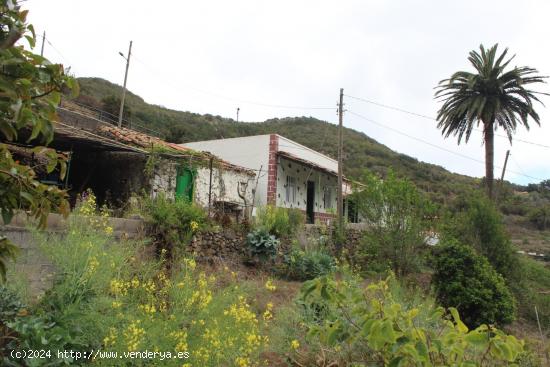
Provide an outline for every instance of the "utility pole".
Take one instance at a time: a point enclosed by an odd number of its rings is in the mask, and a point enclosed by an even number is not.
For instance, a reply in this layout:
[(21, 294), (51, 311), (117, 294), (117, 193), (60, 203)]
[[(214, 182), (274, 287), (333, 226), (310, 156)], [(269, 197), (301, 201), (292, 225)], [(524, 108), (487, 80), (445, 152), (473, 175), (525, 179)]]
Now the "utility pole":
[(119, 128), (122, 127), (123, 112), (124, 108), (126, 89), (127, 78), (130, 61), (132, 45), (132, 41), (130, 41), (128, 54), (126, 58), (120, 51), (119, 53), (122, 57), (126, 59), (127, 63), (126, 64), (125, 74), (123, 88), (121, 102), (119, 114), (118, 125)]
[(240, 106), (239, 108), (238, 106), (237, 111), (236, 118), (237, 116), (236, 121), (237, 122), (239, 122), (239, 118)]
[(498, 191), (495, 197), (495, 202), (499, 200), (501, 192), (502, 192), (503, 185), (503, 181), (507, 165), (508, 159), (510, 154), (510, 150), (507, 150), (504, 165), (502, 170), (500, 182), (498, 187)]
[[(342, 191), (343, 187), (343, 104), (343, 88), (341, 88), (340, 91), (338, 109), (339, 122), (338, 137), (338, 181), (337, 204), (338, 230), (339, 234), (338, 242), (342, 242), (343, 228), (344, 224), (343, 215), (343, 195)], [(340, 250), (342, 245), (341, 243), (337, 243), (337, 247), (338, 251)]]
[(43, 57), (44, 52), (44, 48), (46, 36), (46, 32), (45, 31), (43, 32), (42, 43), (40, 56)]
[(502, 184), (506, 169), (508, 160), (510, 154), (510, 150), (507, 150), (504, 164), (501, 176), (501, 186)]

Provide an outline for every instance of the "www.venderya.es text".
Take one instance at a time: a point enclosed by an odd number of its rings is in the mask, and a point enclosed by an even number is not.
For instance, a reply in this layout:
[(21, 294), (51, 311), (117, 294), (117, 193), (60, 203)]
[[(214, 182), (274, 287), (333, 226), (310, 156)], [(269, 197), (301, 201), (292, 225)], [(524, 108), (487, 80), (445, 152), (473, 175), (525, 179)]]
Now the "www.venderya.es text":
[(53, 358), (74, 361), (100, 359), (138, 359), (151, 360), (156, 359), (160, 360), (175, 359), (187, 359), (191, 356), (189, 352), (171, 352), (147, 351), (136, 351), (122, 352), (103, 350), (77, 351), (69, 350), (39, 350), (24, 349), (20, 350), (11, 350), (11, 357), (15, 359), (40, 359), (44, 360)]

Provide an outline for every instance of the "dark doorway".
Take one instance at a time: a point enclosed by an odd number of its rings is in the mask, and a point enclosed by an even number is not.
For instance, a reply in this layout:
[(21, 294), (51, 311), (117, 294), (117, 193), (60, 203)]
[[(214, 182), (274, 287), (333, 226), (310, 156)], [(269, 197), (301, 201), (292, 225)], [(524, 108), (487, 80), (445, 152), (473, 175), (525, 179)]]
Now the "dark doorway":
[[(347, 205), (347, 212), (348, 222), (351, 223), (357, 223), (359, 222), (358, 217), (358, 210), (356, 202), (353, 200), (347, 199), (344, 204), (345, 208)], [(345, 214), (346, 210), (344, 210)]]
[(307, 223), (309, 224), (313, 224), (314, 222), (314, 212), (315, 190), (315, 185), (313, 181), (307, 181), (307, 192), (306, 211), (306, 215)]

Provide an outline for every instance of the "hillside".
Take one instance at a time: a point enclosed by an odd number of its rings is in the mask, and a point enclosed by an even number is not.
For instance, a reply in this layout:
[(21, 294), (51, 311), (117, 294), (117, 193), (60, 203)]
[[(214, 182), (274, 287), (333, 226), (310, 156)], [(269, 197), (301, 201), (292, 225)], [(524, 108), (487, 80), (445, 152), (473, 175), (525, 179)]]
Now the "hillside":
[[(277, 133), (330, 156), (337, 157), (337, 140), (329, 138), (337, 135), (337, 126), (311, 117), (296, 117), (270, 120), (256, 123), (243, 123), (219, 116), (205, 115), (168, 109), (160, 106), (148, 104), (140, 97), (131, 92), (127, 94), (126, 100), (131, 114), (129, 120), (135, 125), (158, 131), (159, 135), (171, 142), (182, 143), (193, 141), (273, 133)], [(347, 176), (359, 180), (363, 170), (367, 168), (383, 176), (390, 166), (400, 175), (410, 178), (416, 185), (438, 202), (444, 202), (455, 194), (470, 188), (479, 186), (479, 179), (451, 173), (440, 166), (421, 162), (414, 158), (394, 151), (356, 130), (344, 128), (344, 160), (344, 171)], [(121, 87), (100, 78), (78, 78), (81, 88), (81, 96), (77, 99), (82, 103), (100, 108), (104, 106), (102, 102), (106, 97), (120, 96)]]

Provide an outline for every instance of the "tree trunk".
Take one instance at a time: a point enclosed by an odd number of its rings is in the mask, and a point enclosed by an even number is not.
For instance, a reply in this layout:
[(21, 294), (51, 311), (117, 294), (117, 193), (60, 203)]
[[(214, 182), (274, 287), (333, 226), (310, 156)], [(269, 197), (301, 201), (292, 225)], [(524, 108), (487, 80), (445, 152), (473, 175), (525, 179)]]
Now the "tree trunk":
[(485, 174), (487, 194), (490, 199), (493, 200), (493, 193), (494, 171), (494, 137), (493, 122), (485, 123), (484, 121), (484, 133), (485, 155), (485, 162), (486, 174)]

